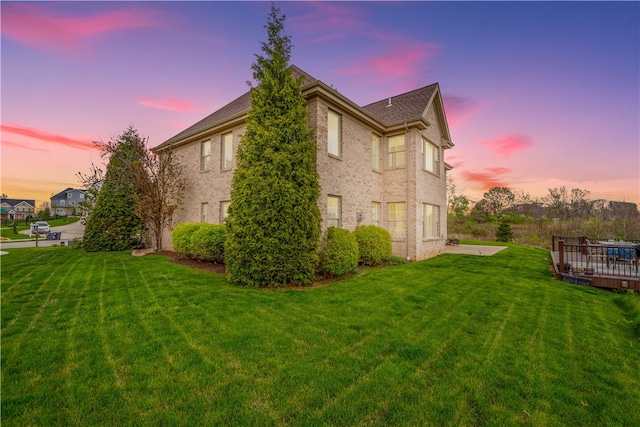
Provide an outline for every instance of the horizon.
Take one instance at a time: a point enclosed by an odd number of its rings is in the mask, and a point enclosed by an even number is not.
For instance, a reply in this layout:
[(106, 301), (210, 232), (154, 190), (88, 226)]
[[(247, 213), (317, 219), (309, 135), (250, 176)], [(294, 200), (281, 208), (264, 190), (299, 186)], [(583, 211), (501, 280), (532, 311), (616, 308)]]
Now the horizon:
[[(292, 38), (291, 63), (331, 86), (360, 106), (439, 82), (454, 146), (444, 154), (458, 192), (477, 202), (490, 187), (503, 186), (541, 199), (552, 188), (579, 188), (590, 192), (589, 199), (640, 203), (640, 26), (638, 2), (596, 3), (470, 3), (466, 2), (334, 3), (285, 2), (276, 4), (286, 16), (284, 33)], [(270, 2), (154, 2), (2, 3), (2, 191), (9, 198), (36, 199), (36, 207), (67, 187), (83, 188), (75, 174), (88, 172), (92, 163), (103, 164), (91, 141), (108, 140), (132, 126), (155, 147), (248, 91), (254, 54), (261, 50)]]

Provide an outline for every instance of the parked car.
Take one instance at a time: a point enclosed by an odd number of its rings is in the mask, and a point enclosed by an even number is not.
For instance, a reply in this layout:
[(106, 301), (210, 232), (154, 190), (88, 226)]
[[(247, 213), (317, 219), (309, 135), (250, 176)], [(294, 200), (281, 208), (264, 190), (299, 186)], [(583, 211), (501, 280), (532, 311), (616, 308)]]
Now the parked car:
[(38, 234), (46, 234), (50, 232), (50, 226), (47, 222), (43, 221), (38, 221), (34, 223), (34, 231)]

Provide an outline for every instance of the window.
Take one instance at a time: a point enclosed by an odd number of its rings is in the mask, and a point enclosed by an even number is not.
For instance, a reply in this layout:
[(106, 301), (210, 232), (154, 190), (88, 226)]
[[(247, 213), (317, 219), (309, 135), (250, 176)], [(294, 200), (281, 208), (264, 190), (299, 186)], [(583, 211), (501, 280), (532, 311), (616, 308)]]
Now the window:
[(80, 193), (79, 196), (80, 199), (84, 199), (84, 193)]
[(400, 167), (404, 167), (405, 163), (405, 142), (404, 135), (399, 135), (388, 138), (388, 166), (391, 168)]
[(221, 223), (225, 223), (229, 213), (228, 213), (230, 205), (230, 201), (222, 201), (220, 204), (220, 213)]
[(73, 193), (69, 192), (67, 194), (67, 199), (72, 199), (73, 197)]
[(333, 156), (340, 157), (341, 155), (341, 135), (342, 131), (341, 126), (341, 115), (330, 110), (328, 112), (328, 154)]
[(440, 211), (439, 206), (428, 204), (423, 204), (423, 238), (435, 238), (440, 236)]
[(74, 206), (75, 205), (75, 201), (70, 201), (69, 204), (70, 206)]
[(208, 222), (208, 203), (201, 203), (201, 222), (205, 223)]
[(423, 163), (423, 169), (436, 174), (439, 174), (440, 166), (440, 155), (438, 147), (427, 140), (423, 138), (422, 141)]
[(230, 132), (222, 135), (221, 164), (221, 170), (230, 170), (232, 167), (232, 152), (233, 134)]
[(380, 226), (380, 224), (381, 204), (378, 202), (372, 202), (372, 220), (371, 222), (373, 225)]
[(406, 234), (406, 225), (405, 202), (400, 202), (396, 203), (388, 203), (389, 217), (389, 232), (393, 238), (404, 238)]
[(375, 170), (380, 170), (381, 155), (380, 150), (380, 137), (377, 135), (373, 134), (372, 137), (372, 168)]
[(327, 201), (327, 228), (334, 227), (341, 228), (341, 197), (335, 196), (328, 196)]
[(201, 144), (201, 171), (206, 171), (210, 170), (211, 152), (211, 142), (212, 141), (208, 140), (207, 141), (203, 141)]
[(62, 206), (66, 205), (65, 204), (65, 200), (61, 200), (63, 199), (59, 200), (59, 204)]

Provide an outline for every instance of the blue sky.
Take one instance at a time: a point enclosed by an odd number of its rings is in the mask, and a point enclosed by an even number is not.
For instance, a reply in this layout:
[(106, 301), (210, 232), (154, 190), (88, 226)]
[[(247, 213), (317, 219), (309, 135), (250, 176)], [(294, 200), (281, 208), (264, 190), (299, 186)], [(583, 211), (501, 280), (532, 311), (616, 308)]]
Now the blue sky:
[[(640, 4), (632, 2), (276, 2), (286, 16), (285, 28), (293, 43), (292, 62), (362, 105), (436, 82), (440, 84), (455, 147), (446, 153), (458, 191), (477, 201), (490, 186), (502, 185), (540, 197), (556, 186), (591, 190), (591, 197), (640, 202)], [(251, 79), (251, 64), (265, 37), (269, 2), (2, 2), (2, 192), (12, 197), (34, 198), (41, 201), (69, 186), (79, 186), (75, 173), (87, 171), (92, 161), (99, 162), (99, 155), (91, 146), (91, 140), (107, 140), (132, 124), (155, 146), (247, 91), (246, 81)]]

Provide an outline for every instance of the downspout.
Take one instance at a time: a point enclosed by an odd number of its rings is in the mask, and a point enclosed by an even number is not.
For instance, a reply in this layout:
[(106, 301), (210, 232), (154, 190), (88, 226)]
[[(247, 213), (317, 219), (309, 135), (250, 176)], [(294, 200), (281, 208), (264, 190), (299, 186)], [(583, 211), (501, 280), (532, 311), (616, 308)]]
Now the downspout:
[(406, 207), (405, 211), (406, 231), (405, 241), (406, 245), (406, 259), (410, 261), (410, 254), (409, 250), (410, 246), (409, 241), (409, 221), (410, 197), (409, 180), (410, 176), (409, 169), (409, 142), (409, 129), (405, 121), (405, 151), (406, 159), (405, 157), (406, 180)]

